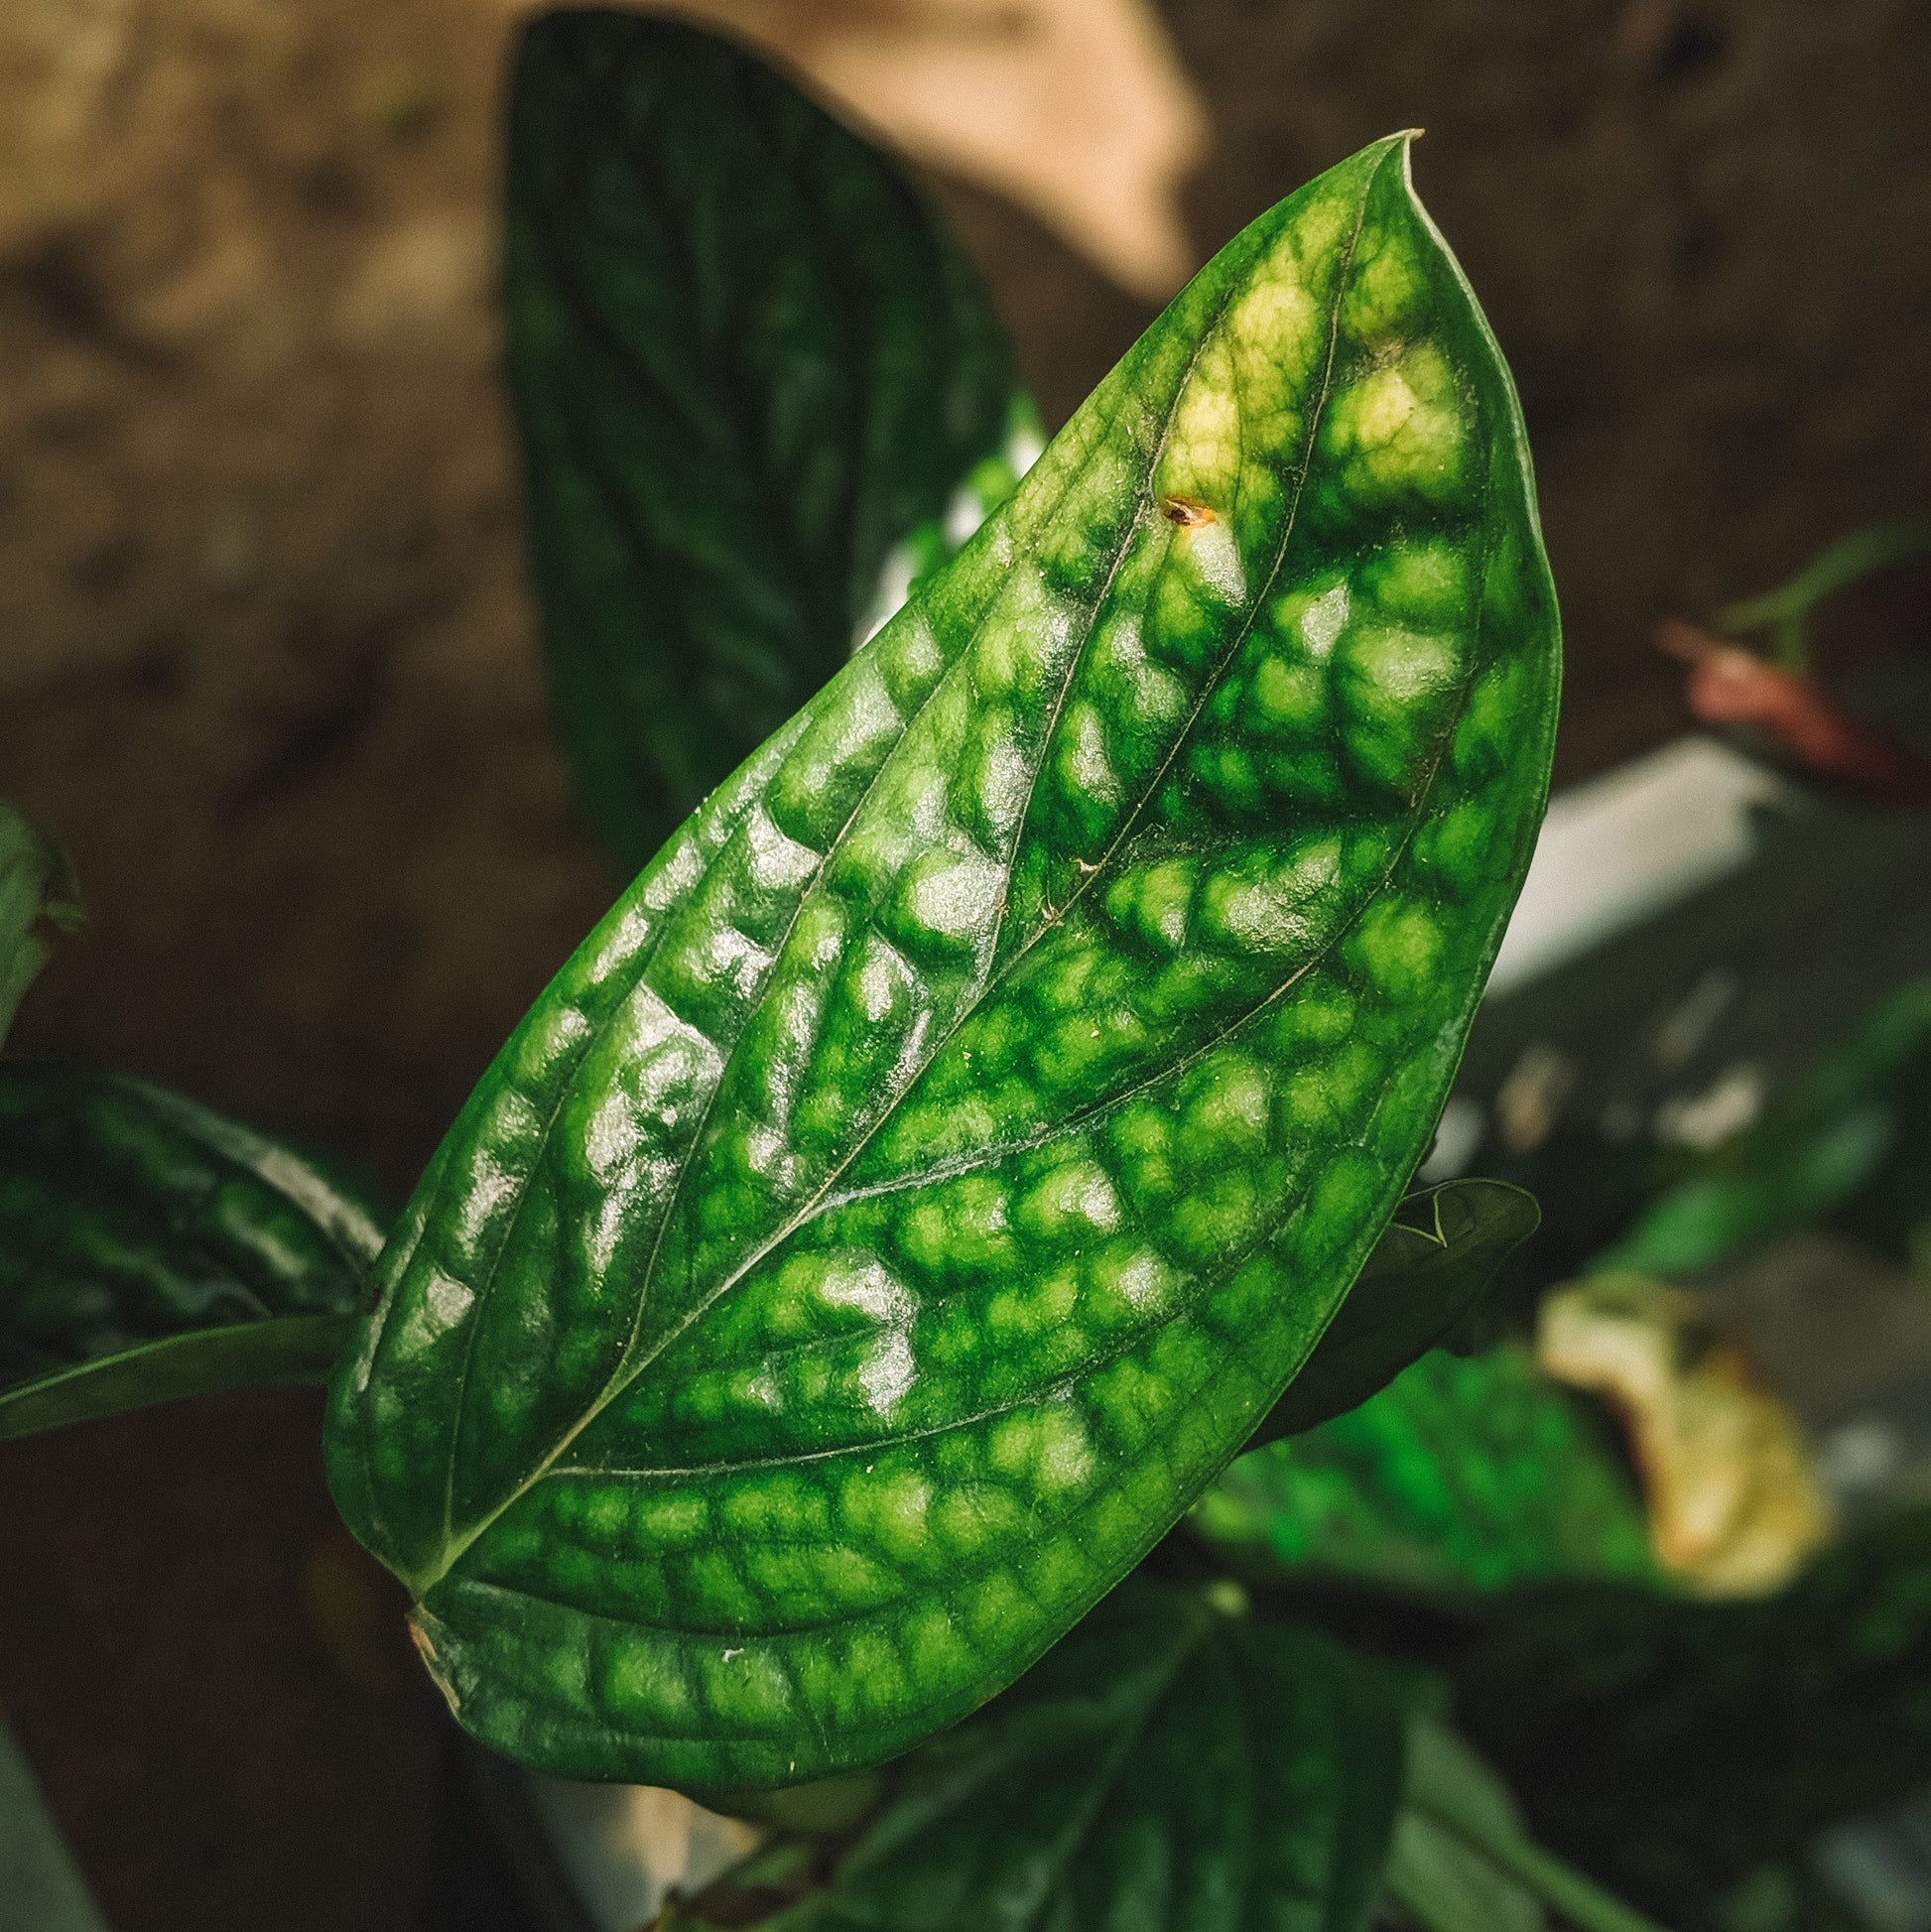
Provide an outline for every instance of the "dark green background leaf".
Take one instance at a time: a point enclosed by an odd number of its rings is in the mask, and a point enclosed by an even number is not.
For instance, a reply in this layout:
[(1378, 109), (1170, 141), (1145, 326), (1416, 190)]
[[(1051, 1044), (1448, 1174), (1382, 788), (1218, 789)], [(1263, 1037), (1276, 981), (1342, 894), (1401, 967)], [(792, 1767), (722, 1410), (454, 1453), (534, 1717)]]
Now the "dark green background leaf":
[(509, 368), (523, 441), (531, 538), (557, 715), (595, 827), (629, 872), (642, 864), (683, 816), (845, 663), (894, 547), (948, 508), (956, 491), (998, 495), (997, 468), (1015, 402), (1008, 344), (973, 268), (927, 203), (887, 162), (756, 60), (683, 25), (616, 13), (571, 11), (539, 19), (525, 33), (514, 81), (509, 136), (506, 305)]
[(1661, 1932), (1659, 1927), (1527, 1836), (1511, 1793), (1461, 1737), (1423, 1712), (1411, 1728), (1401, 1818), (1388, 1870), (1390, 1891), (1432, 1932), (1533, 1932), (1545, 1905), (1573, 1932)]
[(1254, 1436), (1251, 1448), (1311, 1429), (1364, 1402), (1457, 1329), (1485, 1296), (1501, 1267), (1540, 1224), (1535, 1198), (1505, 1183), (1473, 1178), (1441, 1184), (1404, 1199), (1313, 1353)]
[(524, 1020), (446, 1140), (380, 1265), (385, 1290), (332, 1391), (329, 1481), (347, 1522), (416, 1592), (421, 1637), (462, 1723), (507, 1753), (571, 1772), (708, 1787), (801, 1779), (896, 1753), (1013, 1680), (1147, 1551), (1280, 1397), (1382, 1230), (1426, 1143), (1529, 852), (1544, 799), (1560, 668), (1514, 393), (1465, 282), (1414, 198), (1399, 138), (1340, 166), (1246, 230), (1191, 285), (1060, 435), (1004, 510), (667, 846)]
[(1525, 1830), (1511, 1793), (1452, 1731), (1419, 1713), (1411, 1726), (1403, 1802), (1393, 1835), (1385, 1876), (1389, 1893), (1426, 1932), (1544, 1932), (1548, 1918), (1538, 1895), (1487, 1858), (1481, 1847), (1497, 1838), (1521, 1839)]
[(1455, 1665), (1458, 1718), (1509, 1779), (1541, 1839), (1672, 1922), (1718, 1926), (1724, 1892), (1766, 1863), (1800, 1864), (1817, 1831), (1922, 1788), (1931, 1767), (1931, 1510), (1920, 1509), (1876, 1526), (1824, 1557), (1783, 1595), (1759, 1602), (1698, 1605), (1637, 1590), (1549, 1586), (1502, 1607), (1493, 1633)]
[(775, 1922), (785, 1932), (1146, 1932), (1212, 1925), (1288, 1932), (1358, 1932), (1376, 1899), (1403, 1775), (1409, 1685), (1311, 1628), (1220, 1613), (1198, 1597), (1137, 1579), (1124, 1585), (1010, 1691), (909, 1760), (893, 1798), (841, 1863), (831, 1885)]
[(322, 1166), (174, 1094), (130, 1079), (10, 1063), (0, 1067), (0, 1438), (213, 1388), (267, 1380), (322, 1380), (338, 1353), (382, 1236), (379, 1209)]
[(1388, 1894), (1406, 1910), (1407, 1920), (1427, 1932), (1545, 1932), (1548, 1916), (1536, 1895), (1428, 1814), (1405, 1807), (1397, 1820), (1387, 1868)]
[(1244, 1455), (1204, 1494), (1192, 1519), (1199, 1530), (1223, 1549), (1300, 1572), (1352, 1579), (1428, 1596), (1490, 1592), (1529, 1580), (1581, 1575), (1656, 1581), (1642, 1501), (1596, 1420), (1571, 1393), (1540, 1375), (1526, 1350), (1509, 1345), (1465, 1360), (1438, 1351), (1423, 1356), (1371, 1400), (1308, 1433)]
[(64, 852), (5, 802), (0, 800), (0, 1045), (4, 1042), (21, 999), (46, 961), (46, 948), (36, 929), (45, 921), (64, 931), (71, 931), (81, 918), (77, 889)]

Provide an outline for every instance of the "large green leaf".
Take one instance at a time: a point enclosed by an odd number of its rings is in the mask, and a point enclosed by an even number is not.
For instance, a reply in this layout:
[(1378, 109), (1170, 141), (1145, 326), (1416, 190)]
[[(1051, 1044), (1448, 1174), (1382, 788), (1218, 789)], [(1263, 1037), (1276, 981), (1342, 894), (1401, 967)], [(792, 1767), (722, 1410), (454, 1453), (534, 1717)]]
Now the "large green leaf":
[(509, 137), (506, 288), (509, 367), (524, 447), (531, 539), (557, 712), (593, 823), (633, 872), (686, 814), (841, 666), (878, 601), (881, 574), (904, 580), (932, 545), (929, 528), (889, 572), (893, 549), (949, 510), (967, 529), (1012, 480), (1002, 449), (1015, 402), (1007, 341), (972, 266), (920, 195), (879, 156), (754, 59), (678, 23), (575, 10), (540, 19), (525, 33), (513, 87)]
[(1376, 1899), (1403, 1780), (1408, 1683), (1310, 1628), (1222, 1613), (1194, 1596), (1137, 1580), (1122, 1587), (1009, 1692), (910, 1759), (892, 1799), (838, 1866), (831, 1885), (771, 1923), (771, 1932), (1092, 1932), (1130, 1925), (1146, 1932), (1202, 1925), (1293, 1932), (1358, 1932)]
[(1223, 1550), (1293, 1571), (1450, 1598), (1554, 1577), (1597, 1576), (1651, 1582), (1656, 1576), (1641, 1499), (1603, 1432), (1573, 1395), (1540, 1375), (1526, 1351), (1508, 1345), (1466, 1360), (1438, 1351), (1422, 1357), (1370, 1401), (1305, 1434), (1239, 1458), (1202, 1497), (1192, 1521)]
[(332, 1391), (329, 1479), (348, 1523), (416, 1592), (421, 1641), (464, 1725), (507, 1753), (579, 1773), (707, 1786), (801, 1777), (897, 1752), (1011, 1681), (1148, 1550), (1280, 1396), (1382, 1230), (1428, 1138), (1526, 860), (1544, 798), (1558, 679), (1556, 628), (1513, 389), (1462, 276), (1413, 196), (1402, 138), (1376, 143), (1252, 224), (1195, 280), (1061, 434), (1005, 509), (676, 837), (553, 983), (497, 1059), (439, 1152), (380, 1266), (384, 1290)]
[(58, 847), (6, 803), (0, 800), (0, 1044), (4, 1042), (22, 997), (46, 961), (46, 947), (37, 929), (45, 922), (63, 931), (71, 931), (80, 918), (78, 895), (69, 865)]
[(324, 1380), (344, 1342), (382, 1235), (369, 1200), (313, 1161), (176, 1095), (128, 1079), (10, 1063), (0, 1069), (0, 1439), (187, 1395), (257, 1382)]
[(1505, 1183), (1478, 1179), (1443, 1183), (1404, 1200), (1315, 1350), (1259, 1429), (1250, 1447), (1311, 1429), (1366, 1401), (1465, 1323), (1485, 1296), (1501, 1267), (1540, 1224), (1535, 1198)]

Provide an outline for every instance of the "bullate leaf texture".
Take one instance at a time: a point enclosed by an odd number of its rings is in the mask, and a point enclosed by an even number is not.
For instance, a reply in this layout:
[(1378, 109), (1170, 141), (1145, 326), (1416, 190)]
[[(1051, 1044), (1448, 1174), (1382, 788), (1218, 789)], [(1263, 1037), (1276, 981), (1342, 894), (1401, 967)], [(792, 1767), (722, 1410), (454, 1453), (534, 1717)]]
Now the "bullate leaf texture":
[(556, 713), (590, 821), (628, 875), (643, 864), (692, 808), (823, 685), (961, 521), (967, 532), (1010, 483), (1008, 424), (1027, 440), (1006, 337), (973, 267), (938, 215), (889, 163), (759, 61), (684, 25), (611, 12), (569, 11), (534, 22), (522, 39), (510, 107), (505, 285), (508, 366), (524, 452), (530, 537)]
[(1192, 1595), (1138, 1579), (1124, 1586), (1003, 1697), (909, 1760), (893, 1797), (837, 1868), (830, 1886), (769, 1923), (775, 1932), (1100, 1932), (1127, 1924), (1151, 1932), (1210, 1923), (1239, 1932), (1363, 1932), (1378, 1894), (1403, 1783), (1410, 1683), (1309, 1627), (1222, 1613)]
[(371, 1198), (315, 1161), (171, 1092), (124, 1078), (25, 1064), (0, 1065), (0, 1439), (195, 1393), (261, 1381), (323, 1381), (346, 1341), (386, 1224)]
[(419, 1644), (462, 1724), (505, 1754), (568, 1773), (714, 1789), (803, 1779), (894, 1755), (1008, 1685), (1139, 1561), (1265, 1416), (1316, 1344), (1385, 1225), (1432, 1131), (1544, 808), (1559, 679), (1558, 632), (1514, 390), (1471, 292), (1411, 191), (1404, 136), (1342, 163), (1237, 236), (1153, 324), (972, 541), (685, 826), (579, 951), (515, 1032), (441, 1147), (379, 1265), (381, 1292), (334, 1380), (326, 1439), (331, 1487), (349, 1525), (414, 1591)]

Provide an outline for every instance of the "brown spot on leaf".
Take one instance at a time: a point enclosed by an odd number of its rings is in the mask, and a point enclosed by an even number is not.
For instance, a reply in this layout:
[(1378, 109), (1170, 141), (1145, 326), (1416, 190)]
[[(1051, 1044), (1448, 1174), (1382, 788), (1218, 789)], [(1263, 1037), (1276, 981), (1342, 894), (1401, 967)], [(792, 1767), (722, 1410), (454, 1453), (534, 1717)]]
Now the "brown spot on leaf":
[(452, 1715), (459, 1712), (460, 1696), (436, 1651), (433, 1640), (416, 1612), (412, 1611), (407, 1619), (409, 1634), (430, 1676), (446, 1700)]
[(1194, 498), (1182, 496), (1166, 496), (1161, 499), (1161, 512), (1170, 521), (1183, 528), (1197, 527), (1216, 521), (1216, 513), (1210, 506)]

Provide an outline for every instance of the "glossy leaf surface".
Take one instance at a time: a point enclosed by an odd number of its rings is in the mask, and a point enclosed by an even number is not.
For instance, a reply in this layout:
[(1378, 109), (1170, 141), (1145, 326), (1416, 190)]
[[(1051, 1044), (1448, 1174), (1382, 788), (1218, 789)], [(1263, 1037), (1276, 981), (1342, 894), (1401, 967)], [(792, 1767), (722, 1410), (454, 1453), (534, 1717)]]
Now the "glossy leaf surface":
[(892, 1799), (837, 1869), (832, 1884), (774, 1922), (773, 1932), (1095, 1932), (1128, 1925), (1150, 1932), (1201, 1925), (1286, 1932), (1358, 1932), (1377, 1895), (1405, 1766), (1405, 1685), (1391, 1673), (1309, 1628), (1222, 1614), (1195, 1597), (1137, 1580), (1124, 1586), (1008, 1693), (912, 1758)]
[(1478, 1179), (1444, 1183), (1403, 1201), (1311, 1356), (1258, 1430), (1252, 1446), (1309, 1430), (1361, 1404), (1458, 1328), (1483, 1298), (1503, 1264), (1540, 1224), (1534, 1197), (1505, 1183)]
[(0, 1044), (4, 1042), (22, 997), (45, 963), (46, 949), (38, 929), (44, 922), (62, 930), (71, 930), (81, 918), (78, 896), (69, 865), (58, 847), (6, 803), (0, 800)]
[(1212, 1542), (1269, 1563), (1433, 1595), (1495, 1591), (1526, 1581), (1579, 1575), (1652, 1580), (1655, 1574), (1643, 1504), (1601, 1429), (1571, 1394), (1540, 1375), (1527, 1352), (1510, 1345), (1465, 1360), (1438, 1351), (1423, 1356), (1373, 1399), (1306, 1434), (1238, 1458), (1203, 1497), (1192, 1520)]
[(895, 1753), (1009, 1683), (1146, 1552), (1280, 1396), (1379, 1235), (1429, 1136), (1543, 805), (1559, 666), (1513, 390), (1471, 296), (1411, 193), (1402, 139), (1368, 148), (1252, 225), (1189, 287), (1062, 433), (1002, 512), (667, 846), (530, 1012), (447, 1138), (382, 1261), (383, 1295), (333, 1391), (329, 1480), (348, 1523), (418, 1594), (421, 1638), (463, 1723), (508, 1753), (574, 1772), (703, 1786), (788, 1780)]
[(372, 1204), (310, 1160), (172, 1093), (127, 1079), (25, 1065), (0, 1066), (0, 1438), (186, 1395), (258, 1381), (322, 1380), (339, 1352), (382, 1235)]
[(629, 872), (642, 865), (681, 818), (840, 667), (873, 609), (891, 553), (922, 525), (997, 493), (1014, 388), (1006, 339), (973, 268), (927, 203), (886, 161), (755, 59), (684, 25), (616, 13), (560, 12), (525, 33), (513, 87), (509, 142), (506, 288), (509, 366), (524, 448), (531, 537), (557, 714), (593, 824)]

